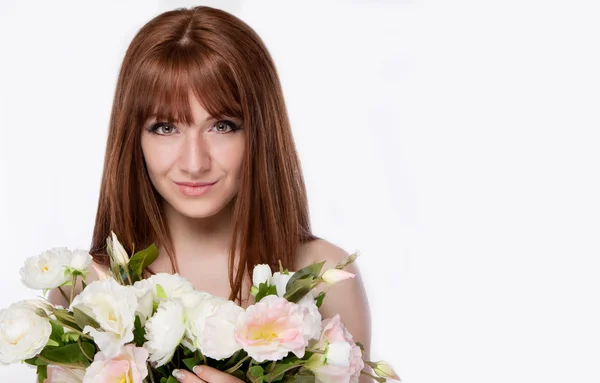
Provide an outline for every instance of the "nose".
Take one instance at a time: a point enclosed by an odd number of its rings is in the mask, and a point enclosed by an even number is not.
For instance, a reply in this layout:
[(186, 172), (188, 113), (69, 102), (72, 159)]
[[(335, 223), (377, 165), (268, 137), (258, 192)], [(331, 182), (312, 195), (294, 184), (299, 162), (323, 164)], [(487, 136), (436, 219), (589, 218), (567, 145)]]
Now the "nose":
[(181, 148), (180, 163), (180, 167), (183, 172), (187, 173), (190, 177), (194, 177), (200, 175), (210, 169), (211, 163), (210, 152), (208, 144), (202, 134), (196, 131), (197, 132), (190, 132), (183, 141), (183, 147)]

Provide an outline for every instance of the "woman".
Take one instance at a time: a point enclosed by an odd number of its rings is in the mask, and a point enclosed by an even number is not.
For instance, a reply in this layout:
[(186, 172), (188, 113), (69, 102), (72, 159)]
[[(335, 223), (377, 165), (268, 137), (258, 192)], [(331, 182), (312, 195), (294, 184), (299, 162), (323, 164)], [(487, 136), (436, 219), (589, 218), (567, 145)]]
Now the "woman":
[[(176, 272), (190, 280), (196, 289), (234, 300), (244, 308), (253, 303), (250, 292), (252, 267), (261, 263), (296, 270), (314, 262), (326, 261), (326, 268), (349, 256), (344, 250), (311, 234), (306, 191), (279, 81), (272, 59), (259, 36), (246, 24), (228, 13), (207, 7), (167, 11), (147, 23), (134, 38), (127, 51), (119, 75), (111, 117), (99, 202), (91, 249), (95, 264), (87, 283), (102, 277), (108, 263), (105, 240), (113, 230), (130, 253), (156, 242), (160, 256), (147, 272)], [(365, 358), (369, 358), (370, 330), (369, 309), (361, 278), (355, 265), (348, 268), (359, 276), (330, 290), (320, 310), (325, 318), (339, 313), (348, 330), (365, 346)], [(205, 367), (198, 375), (183, 371), (177, 380), (185, 383), (200, 382), (221, 383), (239, 381), (236, 377)], [(66, 305), (59, 292), (52, 291), (49, 298), (53, 303)]]

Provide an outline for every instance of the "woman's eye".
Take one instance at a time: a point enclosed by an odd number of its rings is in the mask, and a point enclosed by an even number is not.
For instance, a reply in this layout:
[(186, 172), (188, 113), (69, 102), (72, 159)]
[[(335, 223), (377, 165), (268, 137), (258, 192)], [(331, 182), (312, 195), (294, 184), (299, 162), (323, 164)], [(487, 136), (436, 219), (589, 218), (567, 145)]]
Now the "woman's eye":
[(227, 133), (239, 130), (241, 128), (233, 122), (228, 120), (222, 120), (224, 121), (219, 121), (212, 126), (213, 129), (218, 133)]
[(172, 134), (175, 130), (175, 127), (166, 123), (162, 122), (160, 122), (152, 125), (148, 130), (152, 133), (160, 135), (168, 135)]

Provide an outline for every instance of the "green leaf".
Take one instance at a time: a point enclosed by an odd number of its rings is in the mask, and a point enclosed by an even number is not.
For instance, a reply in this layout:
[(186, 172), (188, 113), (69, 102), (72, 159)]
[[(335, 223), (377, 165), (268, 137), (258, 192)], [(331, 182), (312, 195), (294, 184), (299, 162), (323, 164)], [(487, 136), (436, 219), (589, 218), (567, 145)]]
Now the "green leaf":
[(97, 329), (101, 327), (99, 323), (93, 318), (85, 313), (81, 310), (75, 307), (74, 309), (73, 307), (73, 314), (75, 322), (77, 323), (79, 327), (83, 329), (86, 326), (90, 326), (94, 328), (95, 329)]
[(359, 342), (355, 342), (356, 345), (360, 348), (363, 353), (364, 353), (365, 350), (363, 345)]
[(196, 366), (198, 364), (195, 357), (191, 357), (193, 358), (187, 358), (182, 360), (182, 361), (189, 370), (191, 371), (195, 365)]
[(272, 372), (265, 376), (265, 381), (269, 382), (273, 382), (281, 380), (284, 376), (285, 372), (286, 372), (296, 366), (301, 366), (305, 362), (304, 360), (295, 358), (296, 359), (286, 363), (279, 362), (275, 367)]
[(80, 335), (79, 333), (73, 332), (67, 332), (63, 334), (61, 340), (65, 343), (75, 342), (79, 339)]
[(299, 302), (303, 297), (311, 291), (313, 279), (312, 275), (308, 275), (308, 276), (302, 279), (297, 279), (291, 286), (288, 282), (286, 293), (284, 296), (288, 301), (295, 303)]
[(256, 295), (255, 296), (255, 302), (259, 302), (265, 295), (266, 297), (269, 287), (269, 285), (268, 284), (263, 282), (264, 283), (260, 283), (258, 287), (258, 291)]
[(53, 347), (57, 347), (61, 345), (60, 344), (52, 339), (48, 339), (48, 341), (46, 345), (47, 346)]
[(162, 377), (159, 383), (167, 383), (167, 379), (168, 378)]
[(143, 325), (142, 327), (140, 316), (136, 315), (134, 323), (134, 328), (133, 332), (134, 336), (134, 342), (138, 347), (142, 347), (142, 345), (146, 342), (145, 335), (145, 329)]
[(85, 278), (82, 278), (81, 283), (82, 281), (82, 289), (84, 289), (88, 286), (87, 285), (85, 281)]
[(321, 262), (312, 264), (301, 269), (294, 273), (295, 274), (291, 277), (286, 286), (286, 292), (290, 290), (291, 286), (298, 280), (306, 278), (310, 276), (314, 279), (318, 278), (325, 263), (325, 261)]
[(156, 284), (156, 289), (157, 297), (160, 299), (167, 299), (167, 297), (166, 293), (163, 288), (160, 284)]
[(252, 366), (248, 371), (248, 375), (250, 376), (250, 380), (254, 383), (262, 383), (263, 379), (264, 371), (262, 367), (258, 365), (254, 366)]
[(140, 251), (136, 253), (130, 258), (129, 265), (130, 273), (133, 280), (137, 281), (142, 279), (143, 269), (147, 267), (153, 263), (158, 257), (158, 249), (154, 243), (147, 248)]
[(66, 342), (63, 340), (64, 332), (64, 327), (54, 322), (51, 322), (52, 329), (51, 331), (50, 340), (52, 340), (58, 343), (58, 345), (62, 345)]
[(322, 293), (321, 291), (317, 297), (315, 297), (315, 303), (318, 308), (320, 308), (322, 304), (323, 300), (325, 297), (326, 294), (323, 290)]
[(292, 381), (296, 383), (314, 383), (316, 382), (316, 378), (314, 374), (309, 370), (305, 368), (301, 368), (300, 371), (292, 376)]
[(43, 366), (48, 365), (48, 363), (40, 359), (37, 356), (32, 358), (22, 361), (30, 365), (35, 366)]
[[(75, 364), (82, 362), (85, 366), (89, 366), (89, 361), (81, 350), (79, 344), (70, 344), (60, 347), (46, 348), (39, 354), (43, 357), (51, 362), (56, 362), (64, 364)], [(92, 356), (96, 354), (96, 349), (93, 344), (86, 342), (82, 342), (81, 346), (87, 355)]]
[(175, 378), (173, 376), (169, 376), (167, 379), (166, 383), (179, 383), (179, 381)]
[(48, 377), (47, 370), (47, 365), (41, 365), (37, 366), (37, 371), (38, 381), (39, 383), (43, 383), (47, 378)]

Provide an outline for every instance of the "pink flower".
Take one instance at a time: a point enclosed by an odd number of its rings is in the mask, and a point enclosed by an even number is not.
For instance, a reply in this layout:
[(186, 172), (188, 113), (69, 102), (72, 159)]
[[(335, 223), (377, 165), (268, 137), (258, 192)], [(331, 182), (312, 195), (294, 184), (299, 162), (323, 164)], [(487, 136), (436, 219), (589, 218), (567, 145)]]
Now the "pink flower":
[(97, 353), (94, 358), (94, 362), (88, 368), (83, 379), (83, 383), (127, 382), (128, 383), (142, 383), (148, 374), (146, 362), (148, 357), (148, 353), (144, 348), (136, 347), (132, 343), (123, 347), (121, 353), (113, 358), (108, 358), (101, 352)]
[[(362, 358), (362, 351), (355, 343), (352, 336), (347, 330), (340, 320), (339, 313), (333, 317), (323, 320), (321, 324), (322, 331), (320, 339), (313, 347), (323, 350), (326, 354), (314, 354), (309, 360), (306, 367), (313, 371), (317, 379), (317, 382), (330, 383), (357, 383), (360, 375), (360, 371), (364, 368), (364, 362)], [(342, 342), (346, 342), (350, 346), (350, 350), (347, 361), (336, 361), (336, 364), (328, 363), (327, 359), (328, 349), (330, 345), (335, 345), (337, 355)]]
[(235, 339), (256, 362), (261, 363), (266, 360), (275, 361), (284, 358), (289, 352), (293, 352), (298, 358), (303, 358), (308, 341), (303, 334), (304, 320), (304, 312), (301, 307), (273, 294), (265, 297), (255, 304), (247, 308), (245, 312), (238, 319), (235, 331)]

